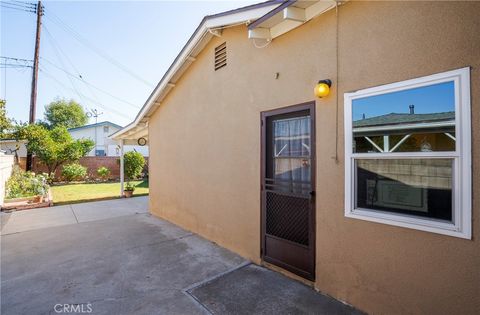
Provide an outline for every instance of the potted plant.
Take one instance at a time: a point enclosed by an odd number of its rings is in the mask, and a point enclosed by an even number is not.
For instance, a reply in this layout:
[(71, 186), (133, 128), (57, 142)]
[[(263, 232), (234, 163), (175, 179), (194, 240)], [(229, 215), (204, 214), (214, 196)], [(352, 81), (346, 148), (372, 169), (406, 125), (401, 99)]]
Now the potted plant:
[(125, 187), (124, 190), (124, 196), (127, 198), (133, 197), (132, 196), (135, 189), (135, 184), (134, 186), (131, 182), (127, 182)]
[(130, 151), (124, 154), (124, 174), (127, 179), (127, 183), (124, 189), (124, 196), (128, 198), (132, 196), (135, 186), (130, 181), (138, 178), (141, 174), (143, 168), (145, 164), (145, 160), (143, 156), (139, 153), (135, 151)]
[(42, 174), (43, 175), (35, 175), (35, 173), (32, 173), (31, 184), (32, 188), (32, 192), (35, 194), (33, 200), (34, 203), (42, 203), (44, 200), (45, 195), (47, 194), (48, 188), (46, 177)]

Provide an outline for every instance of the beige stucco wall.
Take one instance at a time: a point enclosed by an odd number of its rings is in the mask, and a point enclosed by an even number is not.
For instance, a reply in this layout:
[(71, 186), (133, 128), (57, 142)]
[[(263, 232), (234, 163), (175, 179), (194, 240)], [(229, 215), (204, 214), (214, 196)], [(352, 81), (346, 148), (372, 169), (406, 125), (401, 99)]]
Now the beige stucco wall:
[[(333, 80), (333, 94), (316, 102), (317, 146), (317, 218), (316, 288), (371, 313), (400, 313), (471, 314), (480, 312), (480, 247), (478, 231), (480, 227), (480, 121), (480, 3), (438, 2), (349, 2), (339, 8), (339, 75), (335, 70), (335, 12), (331, 11), (276, 39), (265, 49), (256, 49), (248, 39), (245, 27), (230, 28), (209, 44), (151, 118), (149, 125), (150, 151), (150, 208), (153, 214), (165, 218), (228, 248), (260, 264), (260, 112), (315, 99), (312, 92), (317, 80), (329, 78)], [(343, 93), (359, 89), (432, 74), (471, 65), (473, 165), (473, 241), (404, 228), (345, 218), (343, 204), (344, 192)], [(223, 41), (227, 41), (228, 65), (216, 73), (213, 69), (213, 48)], [(336, 144), (336, 89), (338, 89), (338, 163), (335, 159)]]

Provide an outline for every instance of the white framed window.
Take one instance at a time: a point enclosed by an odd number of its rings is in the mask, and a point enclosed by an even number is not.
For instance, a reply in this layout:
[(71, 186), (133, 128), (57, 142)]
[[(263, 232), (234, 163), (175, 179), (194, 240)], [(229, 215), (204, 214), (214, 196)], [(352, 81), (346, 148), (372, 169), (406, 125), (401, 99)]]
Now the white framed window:
[(419, 78), (360, 90), (344, 94), (345, 135), (345, 217), (370, 221), (464, 238), (471, 239), (471, 145), (470, 68), (468, 67)]

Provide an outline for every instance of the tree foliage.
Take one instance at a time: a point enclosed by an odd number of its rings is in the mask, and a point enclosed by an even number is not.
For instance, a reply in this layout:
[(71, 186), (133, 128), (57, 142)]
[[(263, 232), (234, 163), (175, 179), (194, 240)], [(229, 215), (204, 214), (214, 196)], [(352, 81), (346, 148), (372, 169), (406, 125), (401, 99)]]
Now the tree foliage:
[(84, 125), (89, 121), (82, 106), (73, 100), (68, 101), (64, 99), (56, 99), (56, 100), (45, 106), (45, 111), (44, 116), (48, 127), (52, 129), (58, 126), (63, 126), (67, 128), (72, 128), (79, 127)]
[(19, 132), (19, 137), (28, 141), (27, 146), (27, 150), (37, 156), (47, 167), (50, 174), (56, 171), (59, 165), (76, 161), (90, 152), (94, 146), (94, 142), (89, 139), (84, 139), (74, 140), (64, 126), (57, 126), (50, 130), (39, 124), (34, 124), (23, 127)]
[(12, 122), (6, 115), (6, 101), (4, 100), (0, 100), (0, 138), (5, 138), (8, 132), (12, 127)]
[(138, 152), (132, 151), (130, 151), (124, 154), (124, 171), (125, 175), (128, 180), (133, 180), (139, 177), (145, 165), (145, 160), (143, 156)]

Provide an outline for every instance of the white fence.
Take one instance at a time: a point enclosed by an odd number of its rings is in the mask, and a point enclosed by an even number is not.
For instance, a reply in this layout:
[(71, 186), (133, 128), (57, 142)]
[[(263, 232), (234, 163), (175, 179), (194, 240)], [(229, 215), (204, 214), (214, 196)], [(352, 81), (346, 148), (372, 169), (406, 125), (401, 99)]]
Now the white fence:
[(5, 188), (6, 182), (10, 176), (12, 172), (12, 168), (14, 164), (14, 155), (6, 155), (2, 152), (0, 152), (0, 206), (3, 204), (5, 195)]

